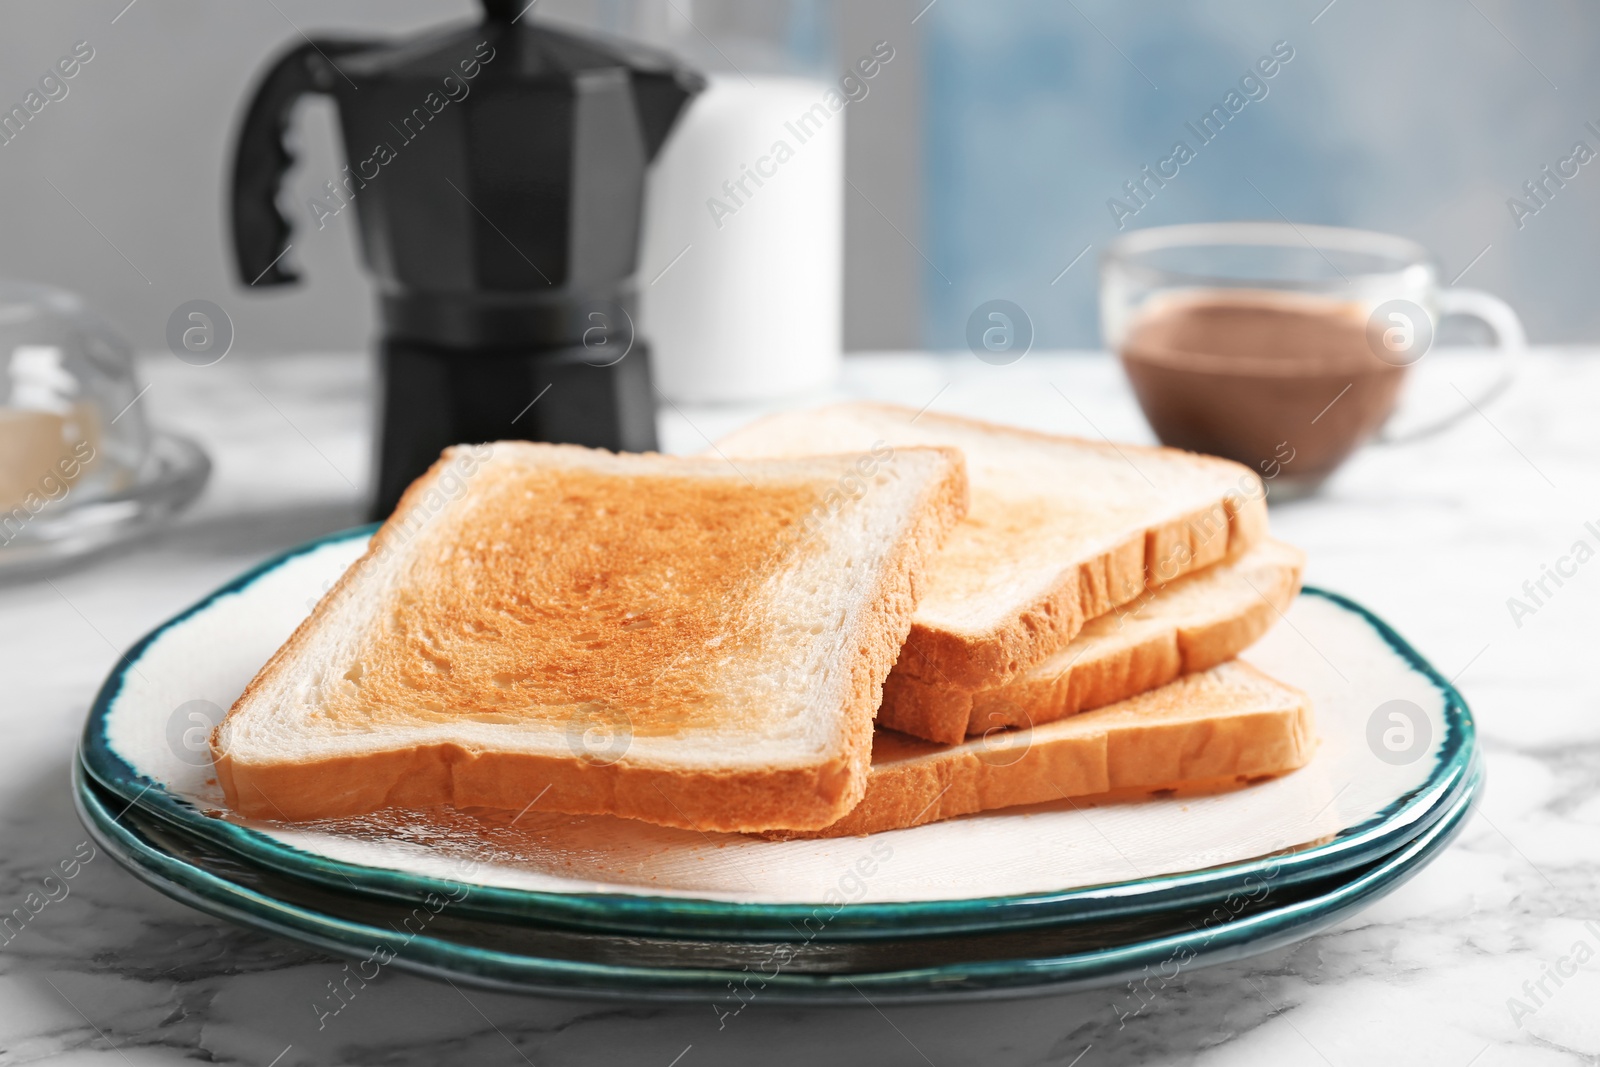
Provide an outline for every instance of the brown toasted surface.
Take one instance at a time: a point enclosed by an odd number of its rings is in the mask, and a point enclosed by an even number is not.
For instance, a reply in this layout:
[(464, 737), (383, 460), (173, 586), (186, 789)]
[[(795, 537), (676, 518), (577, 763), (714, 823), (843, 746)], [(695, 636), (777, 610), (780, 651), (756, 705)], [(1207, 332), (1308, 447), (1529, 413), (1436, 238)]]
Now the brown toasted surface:
[(1236, 656), (1273, 626), (1298, 593), (1305, 555), (1282, 542), (1264, 541), (1238, 557), (1143, 592), (1138, 598), (1090, 621), (1073, 641), (999, 686), (977, 689), (928, 682), (896, 669), (885, 684), (885, 699), (877, 717), (879, 725), (947, 745), (998, 727), (1039, 725), (1127, 698), (1169, 682), (1180, 675), (1208, 668)]
[(470, 521), (436, 547), (449, 561), (418, 560), (416, 585), (396, 592), (382, 626), (370, 629), (350, 668), (358, 685), (335, 690), (317, 712), (342, 724), (377, 725), (391, 719), (566, 722), (580, 704), (627, 716), (635, 738), (731, 725), (729, 717), (752, 710), (724, 698), (705, 666), (707, 642), (722, 636), (719, 656), (735, 657), (760, 648), (772, 617), (751, 607), (774, 563), (781, 537), (821, 500), (830, 483), (817, 479), (747, 483), (737, 478), (674, 477), (655, 474), (600, 478), (583, 469), (528, 467), (496, 479), (475, 496)]
[(1248, 780), (1288, 772), (1307, 764), (1315, 750), (1312, 710), (1306, 694), (1273, 679), (1249, 665), (1235, 660), (1095, 711), (1031, 729), (1000, 731), (954, 746), (937, 745), (880, 728), (875, 738), (872, 771), (863, 801), (845, 817), (820, 832), (774, 836), (825, 837), (857, 835), (913, 826), (978, 812), (1127, 789), (1175, 787), (1187, 783), (1235, 778)]
[[(932, 683), (976, 689), (997, 685), (1069, 642), (1085, 622), (1137, 597), (1141, 591), (1240, 553), (1266, 535), (1265, 495), (1259, 478), (1249, 469), (1229, 461), (1173, 450), (1077, 439), (885, 404), (856, 403), (769, 417), (727, 436), (717, 446), (731, 455), (777, 455), (865, 447), (877, 435), (893, 446), (946, 445), (967, 448), (973, 501), (966, 520), (952, 533), (935, 566), (896, 672)], [(1057, 450), (1057, 460), (1034, 459), (1036, 470), (1022, 476), (1005, 456), (1026, 448)], [(991, 454), (979, 461), (970, 442), (986, 440)]]
[[(841, 470), (863, 470), (855, 456), (739, 465), (653, 456), (616, 456), (563, 446), (504, 444), (467, 493), (417, 531), (405, 519), (437, 487), (452, 453), (414, 486), (370, 547), (256, 678), (212, 738), (218, 778), (232, 807), (249, 816), (293, 820), (352, 815), (395, 804), (522, 807), (537, 798), (542, 810), (615, 814), (688, 828), (732, 830), (822, 827), (853, 807), (865, 787), (874, 710), (910, 622), (927, 561), (967, 507), (964, 466), (953, 450), (913, 449), (878, 457), (909, 496), (864, 517), (882, 543), (876, 555), (845, 558), (852, 580), (823, 589), (834, 630), (818, 625), (799, 635), (829, 656), (832, 698), (802, 686), (800, 696), (838, 701), (823, 712), (832, 738), (774, 762), (719, 766), (731, 746), (768, 737), (761, 713), (784, 727), (786, 712), (722, 684), (741, 671), (782, 679), (790, 668), (771, 646), (793, 647), (793, 602), (761, 598), (762, 589), (811, 553), (824, 552), (844, 504), (836, 500)], [(311, 724), (342, 743), (301, 755), (228, 743), (244, 711), (306, 683), (331, 694)], [(374, 618), (355, 613), (360, 631), (349, 666), (330, 679), (295, 672), (319, 633), (384, 575), (395, 579)], [(679, 752), (679, 738), (704, 733), (706, 766), (653, 763), (638, 752), (652, 738)], [(632, 749), (587, 751), (588, 730), (621, 730)], [(542, 731), (543, 749), (518, 750), (521, 735), (500, 728)], [(574, 475), (572, 462), (597, 467)]]

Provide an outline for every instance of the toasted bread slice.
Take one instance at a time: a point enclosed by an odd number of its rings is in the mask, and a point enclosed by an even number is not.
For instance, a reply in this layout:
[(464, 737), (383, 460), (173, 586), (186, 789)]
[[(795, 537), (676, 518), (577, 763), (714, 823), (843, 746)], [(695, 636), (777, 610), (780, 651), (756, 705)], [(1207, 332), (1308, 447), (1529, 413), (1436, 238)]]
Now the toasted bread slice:
[(976, 690), (930, 683), (895, 670), (886, 683), (877, 723), (931, 741), (953, 744), (995, 728), (1036, 726), (1124, 699), (1233, 658), (1270, 629), (1298, 593), (1305, 554), (1291, 546), (1268, 539), (1241, 556), (1147, 591), (1134, 601), (1088, 622), (1073, 641), (998, 687)]
[(1174, 788), (1190, 783), (1232, 782), (1285, 773), (1307, 764), (1315, 750), (1311, 704), (1305, 694), (1242, 662), (1233, 660), (1118, 703), (1032, 729), (998, 730), (955, 746), (935, 745), (880, 728), (875, 735), (871, 773), (865, 797), (846, 817), (818, 832), (773, 836), (837, 837), (910, 827), (972, 813), (1125, 790)]
[(1068, 438), (888, 405), (852, 403), (764, 418), (722, 439), (716, 449), (729, 457), (775, 456), (929, 445), (957, 447), (966, 455), (972, 492), (970, 513), (947, 542), (933, 569), (895, 672), (940, 685), (977, 689), (997, 686), (1072, 640), (1087, 621), (1139, 596), (1144, 589), (1240, 554), (1266, 536), (1265, 488), (1253, 472), (1233, 462), (1174, 450)]
[(953, 450), (927, 449), (730, 464), (724, 460), (610, 453), (570, 446), (505, 442), (451, 450), (411, 488), (370, 546), (251, 683), (212, 736), (217, 776), (230, 805), (246, 816), (295, 820), (355, 815), (387, 806), (453, 805), (605, 813), (694, 829), (755, 830), (825, 826), (850, 810), (863, 794), (880, 688), (906, 635), (927, 562), (965, 509), (964, 462)]

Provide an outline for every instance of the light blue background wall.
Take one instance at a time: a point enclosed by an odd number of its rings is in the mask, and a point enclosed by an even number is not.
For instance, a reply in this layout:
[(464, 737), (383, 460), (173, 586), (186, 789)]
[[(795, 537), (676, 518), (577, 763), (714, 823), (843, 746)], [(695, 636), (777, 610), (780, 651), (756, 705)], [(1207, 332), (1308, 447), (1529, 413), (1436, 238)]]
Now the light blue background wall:
[[(1034, 321), (1040, 346), (1087, 346), (1099, 343), (1094, 300), (1097, 254), (1118, 231), (1105, 204), (1142, 167), (1168, 155), (1177, 137), (1199, 144), (1183, 125), (1208, 111), (1276, 41), (1288, 40), (1296, 55), (1269, 83), (1266, 99), (1250, 103), (1128, 225), (1276, 217), (1273, 205), (1293, 219), (1405, 233), (1434, 249), (1448, 280), (1489, 247), (1460, 283), (1497, 291), (1520, 309), (1536, 342), (1600, 339), (1600, 160), (1588, 165), (1519, 231), (1505, 201), (1581, 139), (1600, 152), (1600, 138), (1583, 125), (1600, 119), (1600, 6), (1571, 2), (1516, 5), (1506, 0), (1338, 0), (1323, 12), (1326, 1), (1215, 0), (1192, 4), (1066, 0), (941, 0), (919, 20), (925, 46), (924, 338), (933, 347), (960, 347), (967, 314), (985, 299), (1003, 297), (1023, 305)], [(1088, 244), (1092, 251), (1058, 282), (1050, 282)]]

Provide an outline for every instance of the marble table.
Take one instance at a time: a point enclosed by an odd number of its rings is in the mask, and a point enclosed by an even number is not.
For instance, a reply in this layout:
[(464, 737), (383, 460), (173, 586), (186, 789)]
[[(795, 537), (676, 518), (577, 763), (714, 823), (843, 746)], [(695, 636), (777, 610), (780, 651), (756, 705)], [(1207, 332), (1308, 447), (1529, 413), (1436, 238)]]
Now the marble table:
[[(1276, 532), (1310, 552), (1309, 581), (1350, 594), (1379, 612), (1458, 683), (1475, 709), (1487, 753), (1488, 791), (1461, 839), (1426, 870), (1385, 900), (1294, 948), (1185, 974), (1136, 1017), (1119, 1018), (1117, 988), (997, 1003), (809, 1009), (757, 1004), (721, 1029), (711, 1004), (604, 1003), (494, 995), (388, 972), (320, 1030), (314, 1006), (341, 965), (322, 955), (217, 921), (164, 898), (98, 854), (21, 931), (0, 944), (0, 1062), (155, 1064), (194, 1060), (234, 1064), (637, 1064), (660, 1067), (763, 1063), (1104, 1065), (1146, 1063), (1471, 1065), (1596, 1063), (1600, 1056), (1600, 607), (1600, 562), (1561, 563), (1579, 541), (1600, 547), (1600, 351), (1536, 351), (1510, 392), (1448, 433), (1416, 445), (1365, 450), (1315, 498), (1273, 508)], [(124, 552), (0, 591), (0, 914), (9, 913), (87, 839), (70, 804), (69, 765), (87, 703), (119, 652), (147, 630), (250, 564), (304, 539), (357, 522), (367, 470), (369, 366), (359, 355), (236, 356), (210, 368), (187, 367), (166, 354), (145, 362), (151, 416), (203, 439), (217, 462), (213, 485), (177, 529)], [(1150, 438), (1114, 364), (1101, 354), (1033, 354), (1011, 367), (990, 367), (964, 354), (853, 357), (838, 391), (1125, 441)], [(1422, 363), (1407, 402), (1416, 410), (1450, 405), (1491, 372), (1475, 357), (1438, 352)], [(750, 415), (751, 410), (667, 405), (661, 415), (664, 448), (691, 451)], [(1532, 606), (1524, 587), (1558, 564), (1570, 574)], [(1534, 607), (1513, 615), (1509, 597)]]

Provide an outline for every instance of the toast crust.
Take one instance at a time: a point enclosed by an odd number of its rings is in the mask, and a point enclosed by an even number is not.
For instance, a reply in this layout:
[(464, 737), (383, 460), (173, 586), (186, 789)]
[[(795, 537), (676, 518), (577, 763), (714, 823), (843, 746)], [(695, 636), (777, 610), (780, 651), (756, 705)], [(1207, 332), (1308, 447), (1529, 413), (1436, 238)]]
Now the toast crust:
[(1119, 638), (1123, 617), (1101, 616), (1061, 650), (1001, 685), (979, 689), (931, 683), (896, 669), (886, 682), (877, 724), (930, 741), (951, 745), (992, 729), (1039, 725), (1119, 701), (1232, 659), (1266, 633), (1287, 610), (1300, 590), (1305, 554), (1280, 542), (1266, 542), (1245, 555), (1147, 591), (1129, 614), (1136, 620), (1142, 609), (1160, 610), (1165, 598), (1183, 596), (1191, 583), (1216, 581), (1232, 568), (1252, 588), (1247, 600), (1214, 609), (1209, 606), (1174, 615), (1165, 625), (1143, 627), (1134, 641)]
[(1240, 782), (1287, 773), (1308, 764), (1316, 748), (1312, 707), (1305, 693), (1276, 681), (1248, 664), (1235, 661), (1054, 726), (1006, 732), (952, 747), (934, 746), (880, 729), (869, 788), (860, 804), (841, 820), (817, 832), (768, 835), (785, 838), (843, 837), (900, 829), (984, 811), (1127, 790), (1169, 789), (1203, 783)]
[(940, 463), (919, 488), (905, 524), (881, 561), (871, 593), (841, 643), (852, 649), (839, 719), (843, 735), (832, 751), (803, 765), (689, 769), (658, 765), (624, 754), (618, 759), (497, 749), (455, 742), (401, 744), (354, 754), (332, 753), (305, 758), (248, 759), (228, 751), (228, 722), (294, 670), (333, 607), (354, 593), (366, 572), (416, 536), (406, 525), (446, 470), (470, 452), (458, 447), (448, 451), (407, 493), (368, 547), (245, 690), (212, 738), (216, 775), (231, 808), (250, 818), (297, 820), (357, 815), (390, 805), (421, 806), (444, 804), (522, 809), (536, 800), (542, 809), (582, 814), (612, 814), (685, 828), (729, 831), (823, 827), (851, 809), (863, 793), (870, 762), (873, 715), (881, 699), (881, 688), (907, 633), (928, 562), (967, 507), (964, 457), (953, 449), (938, 449)]
[[(1230, 487), (1204, 506), (1131, 531), (1114, 545), (1063, 568), (1047, 588), (1019, 606), (996, 628), (974, 631), (932, 621), (924, 614), (914, 620), (895, 673), (942, 685), (973, 689), (997, 686), (1068, 643), (1088, 621), (1136, 598), (1144, 591), (1220, 561), (1238, 557), (1265, 537), (1268, 525), (1265, 486), (1252, 470), (1231, 461), (1162, 447), (1120, 445), (1061, 436), (952, 415), (918, 412), (891, 404), (857, 403), (838, 407), (866, 413), (891, 424), (917, 422), (923, 428), (943, 426), (962, 431), (1002, 435), (1050, 446), (1073, 445), (1100, 453), (1113, 452), (1136, 468), (1140, 456), (1181, 461), (1225, 478)], [(975, 484), (970, 523), (982, 520), (982, 484)], [(721, 445), (738, 456), (746, 429), (726, 437)], [(890, 445), (912, 444), (910, 436), (904, 442), (890, 438)], [(942, 564), (949, 565), (950, 544)]]
[(501, 808), (519, 812), (530, 806), (572, 814), (614, 814), (687, 829), (741, 831), (840, 816), (853, 807), (864, 787), (853, 784), (851, 771), (862, 746), (852, 741), (841, 755), (819, 766), (746, 772), (671, 772), (619, 762), (607, 764), (531, 753), (473, 751), (454, 744), (425, 745), (353, 756), (267, 764), (242, 764), (223, 755), (216, 759), (217, 776), (232, 809), (245, 817), (289, 822), (355, 816), (389, 807), (422, 808), (440, 805)]

